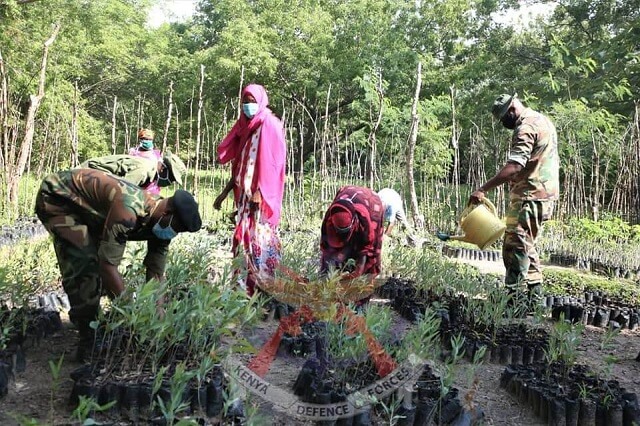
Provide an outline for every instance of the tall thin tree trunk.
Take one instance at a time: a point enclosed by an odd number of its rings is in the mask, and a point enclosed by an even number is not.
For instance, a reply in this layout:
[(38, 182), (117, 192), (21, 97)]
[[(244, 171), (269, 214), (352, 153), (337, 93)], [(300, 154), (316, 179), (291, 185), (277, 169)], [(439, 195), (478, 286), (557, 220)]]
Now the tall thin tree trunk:
[(79, 163), (78, 130), (78, 93), (77, 80), (74, 84), (74, 93), (72, 109), (71, 134), (71, 167), (73, 168), (77, 167)]
[(139, 95), (138, 98), (137, 125), (136, 123), (137, 130), (138, 129), (145, 127), (144, 124), (144, 115), (143, 102), (144, 100), (143, 95)]
[[(301, 203), (304, 199), (305, 192), (304, 177), (304, 134), (303, 130), (302, 118), (300, 118), (298, 122), (299, 147), (299, 176), (301, 191), (300, 190), (301, 199)], [(294, 123), (293, 116), (292, 117), (292, 123)], [(294, 108), (293, 104), (291, 108)]]
[(117, 95), (115, 95), (113, 100), (112, 119), (111, 145), (111, 152), (112, 154), (116, 154), (117, 146), (116, 136), (117, 114), (117, 110), (118, 104), (117, 99)]
[(327, 153), (329, 137), (329, 116), (329, 102), (331, 94), (331, 85), (330, 83), (327, 92), (327, 97), (325, 105), (325, 117), (322, 135), (321, 144), (320, 170), (320, 174), (322, 182), (321, 191), (321, 199), (323, 200), (327, 198), (327, 194), (326, 194), (328, 179), (327, 157)]
[(191, 153), (193, 138), (193, 105), (195, 97), (195, 87), (192, 86), (192, 94), (190, 99), (189, 108), (189, 132), (187, 148), (187, 169), (191, 168)]
[(416, 85), (414, 97), (411, 110), (411, 125), (409, 139), (406, 151), (406, 165), (407, 181), (409, 188), (410, 203), (416, 228), (424, 228), (424, 217), (419, 213), (419, 209), (415, 187), (414, 172), (415, 150), (416, 147), (419, 123), (418, 106), (420, 95), (422, 75), (422, 67), (421, 62), (418, 62), (416, 77)]
[(176, 154), (179, 154), (180, 146), (180, 123), (179, 110), (176, 104), (175, 109), (176, 125), (174, 149)]
[(162, 152), (165, 152), (166, 148), (169, 129), (171, 121), (173, 105), (173, 81), (170, 81), (169, 85), (169, 89), (168, 110), (163, 135)]
[(640, 224), (640, 104), (637, 100), (635, 103), (635, 110), (632, 137), (632, 141), (631, 145), (632, 149), (632, 162), (634, 170), (632, 174), (632, 181), (630, 191), (632, 210), (629, 220)]
[(454, 151), (453, 159), (452, 182), (454, 188), (455, 198), (455, 211), (458, 212), (460, 207), (460, 190), (459, 153), (459, 135), (457, 127), (457, 121), (455, 100), (456, 92), (455, 87), (453, 84), (450, 88), (452, 119), (452, 124), (451, 145)]
[(8, 159), (9, 133), (8, 119), (9, 114), (8, 101), (8, 85), (4, 65), (4, 61), (0, 50), (0, 145), (2, 149), (0, 151), (0, 169), (6, 172)]
[(238, 101), (237, 115), (236, 118), (239, 118), (239, 116), (242, 112), (242, 93), (244, 82), (244, 65), (241, 66), (241, 71), (239, 84)]
[(18, 131), (17, 125), (9, 126), (9, 116), (10, 112), (9, 107), (8, 82), (4, 66), (4, 61), (0, 51), (0, 142), (1, 146), (0, 155), (0, 183), (1, 187), (0, 192), (1, 196), (0, 207), (3, 211), (8, 210), (6, 207), (10, 205), (9, 196), (9, 189), (8, 184), (9, 178), (13, 173), (14, 158), (9, 156), (12, 151), (9, 147), (15, 147)]
[(56, 154), (60, 152), (61, 142), (61, 134), (59, 130), (57, 133), (56, 131), (56, 136), (54, 146), (54, 150), (53, 153), (55, 154), (50, 156), (50, 161), (48, 165), (47, 170), (53, 170), (54, 166), (57, 162), (58, 159)]
[(205, 66), (201, 64), (200, 69), (200, 77), (199, 96), (198, 101), (197, 120), (196, 139), (195, 156), (194, 179), (193, 193), (197, 196), (198, 190), (198, 185), (199, 177), (198, 177), (200, 158), (201, 130), (202, 119), (203, 101), (203, 89), (205, 74)]
[(15, 168), (11, 176), (9, 176), (9, 200), (13, 207), (17, 209), (18, 203), (18, 189), (20, 181), (26, 167), (26, 163), (32, 148), (35, 129), (35, 117), (45, 93), (46, 72), (49, 47), (55, 40), (60, 29), (59, 24), (56, 24), (51, 36), (43, 43), (43, 52), (40, 71), (38, 90), (37, 95), (30, 95), (30, 104), (25, 121), (25, 127), (24, 136), (20, 146), (18, 160)]
[(47, 156), (50, 152), (50, 145), (49, 141), (51, 133), (51, 127), (52, 115), (50, 112), (47, 117), (43, 139), (42, 149), (40, 150), (40, 154), (36, 168), (36, 176), (42, 176), (44, 173), (44, 168)]
[(592, 168), (591, 191), (591, 204), (592, 218), (595, 222), (599, 220), (599, 200), (600, 174), (600, 158), (598, 148), (596, 141), (596, 135), (591, 134), (592, 140)]
[(377, 117), (369, 137), (369, 142), (371, 149), (369, 184), (370, 188), (374, 188), (377, 172), (376, 166), (377, 154), (377, 140), (376, 135), (380, 125), (383, 116), (384, 102), (384, 96), (382, 78), (382, 70), (380, 69), (377, 78), (376, 93), (377, 93), (379, 104)]

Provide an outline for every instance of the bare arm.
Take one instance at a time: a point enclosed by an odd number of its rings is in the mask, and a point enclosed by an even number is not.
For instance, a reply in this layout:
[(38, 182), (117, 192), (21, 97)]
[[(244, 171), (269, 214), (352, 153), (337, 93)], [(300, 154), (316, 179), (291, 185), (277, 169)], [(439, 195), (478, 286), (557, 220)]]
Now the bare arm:
[(366, 255), (362, 255), (358, 260), (357, 258), (356, 267), (354, 274), (357, 276), (361, 276), (364, 272), (365, 266), (367, 261), (367, 257)]
[(385, 231), (385, 235), (389, 236), (391, 233), (394, 227), (395, 223), (389, 223)]
[(472, 193), (469, 199), (469, 203), (473, 204), (477, 204), (481, 202), (487, 192), (509, 181), (518, 173), (522, 170), (522, 166), (520, 164), (513, 162), (507, 162), (495, 176), (490, 179), (478, 189)]
[(250, 202), (250, 206), (252, 209), (259, 210), (262, 203), (262, 197), (260, 189), (258, 188), (254, 193), (251, 198)]
[(99, 274), (103, 285), (110, 295), (114, 296), (118, 296), (124, 292), (124, 282), (116, 266), (104, 261), (105, 260), (99, 260)]
[(213, 206), (216, 210), (220, 209), (222, 205), (222, 202), (226, 199), (228, 195), (233, 189), (234, 184), (234, 180), (232, 176), (222, 191), (215, 200)]

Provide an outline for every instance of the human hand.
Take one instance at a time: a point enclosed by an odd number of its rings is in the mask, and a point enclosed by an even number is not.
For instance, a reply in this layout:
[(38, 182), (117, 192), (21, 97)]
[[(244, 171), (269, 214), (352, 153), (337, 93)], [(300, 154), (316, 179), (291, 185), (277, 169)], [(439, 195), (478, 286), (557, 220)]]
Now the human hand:
[(480, 189), (478, 189), (471, 194), (469, 198), (468, 204), (480, 204), (483, 200), (485, 196), (485, 192)]
[(341, 281), (346, 281), (353, 280), (363, 275), (364, 273), (364, 262), (359, 262), (354, 271), (350, 273), (342, 275)]
[(219, 210), (221, 209), (222, 204), (225, 199), (227, 194), (223, 193), (222, 193), (218, 195), (214, 201), (213, 205), (214, 209)]
[(257, 190), (252, 196), (250, 200), (250, 208), (256, 210), (254, 209), (259, 209), (260, 206), (262, 202), (262, 196), (260, 190)]
[(407, 236), (407, 241), (410, 247), (416, 247), (418, 244), (418, 239), (415, 235), (411, 234)]

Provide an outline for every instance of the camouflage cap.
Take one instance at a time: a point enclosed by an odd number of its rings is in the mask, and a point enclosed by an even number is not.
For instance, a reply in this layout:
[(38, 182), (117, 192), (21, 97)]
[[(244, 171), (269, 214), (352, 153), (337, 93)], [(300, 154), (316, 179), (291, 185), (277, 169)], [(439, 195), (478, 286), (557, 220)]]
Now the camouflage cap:
[(513, 100), (517, 95), (502, 94), (497, 97), (493, 104), (491, 112), (494, 117), (498, 120), (501, 120), (507, 112)]
[(188, 232), (195, 232), (201, 229), (202, 225), (201, 217), (198, 209), (198, 205), (191, 193), (181, 189), (177, 189), (172, 198), (172, 206), (180, 220)]
[(187, 168), (183, 161), (176, 155), (170, 152), (165, 153), (163, 158), (163, 162), (169, 171), (169, 178), (173, 181), (177, 182), (179, 185), (183, 185), (182, 177), (186, 172)]

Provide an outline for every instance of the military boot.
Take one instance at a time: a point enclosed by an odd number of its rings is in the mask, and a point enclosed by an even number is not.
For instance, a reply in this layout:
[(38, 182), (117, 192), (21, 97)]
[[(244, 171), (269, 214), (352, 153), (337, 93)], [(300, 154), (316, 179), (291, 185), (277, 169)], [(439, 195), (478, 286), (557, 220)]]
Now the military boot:
[(528, 291), (528, 300), (527, 313), (531, 314), (535, 312), (542, 304), (542, 295), (543, 297), (542, 282), (537, 282), (535, 283), (527, 283)]
[(78, 344), (76, 354), (76, 362), (87, 362), (91, 356), (95, 339), (95, 330), (90, 327), (91, 322), (97, 319), (99, 310), (99, 306), (84, 305), (80, 309), (73, 307), (69, 313), (69, 319), (78, 328)]
[(92, 355), (95, 338), (95, 331), (89, 327), (89, 322), (79, 321), (77, 325), (79, 330), (78, 339), (78, 343), (76, 353), (76, 361), (82, 363), (89, 361)]

